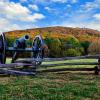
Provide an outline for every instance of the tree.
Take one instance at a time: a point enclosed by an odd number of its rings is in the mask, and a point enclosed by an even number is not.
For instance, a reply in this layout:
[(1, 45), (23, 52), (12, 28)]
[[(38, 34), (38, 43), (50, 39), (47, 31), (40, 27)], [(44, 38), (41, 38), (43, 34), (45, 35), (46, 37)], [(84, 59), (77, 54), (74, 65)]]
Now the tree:
[(75, 48), (80, 46), (80, 44), (79, 40), (72, 35), (69, 35), (66, 40), (67, 43), (70, 47)]
[(81, 42), (81, 44), (84, 49), (84, 53), (87, 55), (88, 54), (88, 50), (90, 43), (89, 41), (83, 41), (85, 42)]
[(60, 51), (61, 53), (61, 43), (59, 39), (57, 38), (49, 38), (49, 37), (45, 39), (45, 41), (48, 46), (50, 52), (50, 56), (53, 57), (57, 57), (61, 56)]
[(98, 40), (96, 40), (91, 43), (88, 49), (90, 54), (100, 54), (100, 39)]

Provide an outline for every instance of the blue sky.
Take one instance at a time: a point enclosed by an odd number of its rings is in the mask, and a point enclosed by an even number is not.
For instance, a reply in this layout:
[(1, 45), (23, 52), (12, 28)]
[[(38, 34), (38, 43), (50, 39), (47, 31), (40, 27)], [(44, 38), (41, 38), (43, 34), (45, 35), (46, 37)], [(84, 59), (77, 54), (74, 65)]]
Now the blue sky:
[(33, 28), (38, 27), (42, 27), (57, 26), (74, 27), (89, 28), (93, 29), (100, 30), (100, 0), (0, 0), (0, 30), (1, 32), (8, 31), (16, 30)]

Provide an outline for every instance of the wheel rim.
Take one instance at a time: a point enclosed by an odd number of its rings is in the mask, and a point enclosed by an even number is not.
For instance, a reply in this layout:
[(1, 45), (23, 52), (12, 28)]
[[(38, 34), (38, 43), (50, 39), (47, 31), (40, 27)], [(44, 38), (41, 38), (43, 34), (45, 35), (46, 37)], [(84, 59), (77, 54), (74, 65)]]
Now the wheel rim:
[[(40, 65), (42, 62), (43, 57), (41, 56), (43, 55), (42, 52), (41, 48), (42, 44), (40, 42), (40, 45), (38, 45), (39, 41), (42, 41), (42, 38), (37, 38), (37, 37), (33, 40), (33, 44), (32, 42), (34, 48), (34, 43), (36, 43), (37, 48), (41, 50), (38, 50), (38, 52), (35, 58), (34, 58), (36, 62), (36, 65)], [(34, 52), (32, 52), (32, 57), (34, 57), (33, 54), (34, 56)]]
[(0, 35), (0, 63), (4, 64), (6, 61), (6, 46), (5, 37), (3, 33), (1, 34)]

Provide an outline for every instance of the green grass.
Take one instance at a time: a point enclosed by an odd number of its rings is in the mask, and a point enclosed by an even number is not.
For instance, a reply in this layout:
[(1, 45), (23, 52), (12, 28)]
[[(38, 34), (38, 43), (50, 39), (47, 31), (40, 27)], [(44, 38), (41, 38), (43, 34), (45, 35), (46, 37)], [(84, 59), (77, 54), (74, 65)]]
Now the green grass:
[[(35, 76), (0, 76), (0, 100), (100, 100), (100, 75), (96, 76), (92, 73), (94, 72), (89, 73), (87, 72), (60, 72), (58, 73), (45, 73), (39, 74)], [(96, 61), (94, 60), (88, 60), (91, 61)], [(52, 62), (55, 63), (59, 63), (57, 62)], [(76, 61), (80, 61), (82, 60), (78, 60)], [(88, 61), (87, 59), (86, 61)], [(9, 62), (8, 60), (7, 62)], [(74, 62), (73, 60), (72, 62)], [(50, 63), (49, 61), (48, 63)], [(61, 63), (63, 63), (62, 61)]]

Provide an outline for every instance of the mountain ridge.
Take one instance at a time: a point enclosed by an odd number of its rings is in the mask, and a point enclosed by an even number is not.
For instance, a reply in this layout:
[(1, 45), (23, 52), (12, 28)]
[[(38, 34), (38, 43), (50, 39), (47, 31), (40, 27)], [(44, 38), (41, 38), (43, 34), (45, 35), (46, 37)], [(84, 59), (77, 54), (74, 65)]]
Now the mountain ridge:
[(57, 26), (53, 26), (55, 27), (50, 27), (36, 28), (22, 30), (18, 30), (6, 32), (6, 36), (15, 37), (13, 38), (18, 38), (24, 35), (24, 34), (28, 34), (32, 37), (30, 38), (34, 38), (35, 35), (40, 34), (41, 34), (45, 37), (49, 36), (50, 37), (61, 38), (59, 37), (64, 38), (68, 35), (72, 35), (78, 38), (81, 37), (87, 38), (87, 37), (91, 38), (90, 37), (98, 38), (99, 37), (100, 39), (100, 31), (86, 28), (80, 28), (76, 27), (78, 28), (67, 27)]

